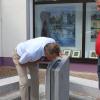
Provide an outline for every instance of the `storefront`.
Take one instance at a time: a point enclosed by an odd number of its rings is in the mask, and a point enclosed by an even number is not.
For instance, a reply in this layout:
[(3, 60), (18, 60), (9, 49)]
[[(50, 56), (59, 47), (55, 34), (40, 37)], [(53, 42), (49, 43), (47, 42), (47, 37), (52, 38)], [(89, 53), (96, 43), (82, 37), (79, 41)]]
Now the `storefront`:
[(34, 25), (33, 29), (35, 34), (34, 35), (35, 37), (42, 36), (48, 36), (53, 38), (60, 44), (61, 48), (61, 49), (65, 54), (70, 56), (72, 62), (81, 62), (86, 63), (84, 62), (91, 63), (96, 63), (97, 61), (97, 57), (95, 53), (95, 42), (97, 34), (100, 29), (100, 12), (97, 12), (96, 7), (94, 0), (86, 0), (88, 1), (82, 0), (69, 0), (65, 2), (61, 0), (62, 1), (53, 1), (41, 0), (37, 0), (32, 4), (34, 5), (33, 10), (33, 15), (35, 15), (33, 19)]

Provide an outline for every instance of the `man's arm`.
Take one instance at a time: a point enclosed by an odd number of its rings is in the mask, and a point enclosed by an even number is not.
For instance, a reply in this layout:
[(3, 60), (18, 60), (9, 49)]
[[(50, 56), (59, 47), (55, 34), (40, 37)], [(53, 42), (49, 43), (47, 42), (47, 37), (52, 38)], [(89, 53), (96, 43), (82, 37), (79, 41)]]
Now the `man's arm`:
[(21, 64), (24, 64), (30, 61), (31, 59), (30, 54), (29, 56), (28, 52), (25, 52), (21, 57), (19, 60), (20, 65)]

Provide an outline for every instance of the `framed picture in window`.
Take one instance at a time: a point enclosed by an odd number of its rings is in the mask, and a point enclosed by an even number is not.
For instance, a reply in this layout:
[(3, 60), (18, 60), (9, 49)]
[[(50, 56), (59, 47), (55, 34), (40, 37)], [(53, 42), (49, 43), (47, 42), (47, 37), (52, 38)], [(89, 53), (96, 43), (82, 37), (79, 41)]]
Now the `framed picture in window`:
[[(81, 48), (82, 38), (82, 22), (81, 24), (82, 17), (79, 16), (82, 14), (82, 4), (76, 3), (72, 3), (68, 4), (66, 3), (62, 3), (60, 4), (44, 4), (38, 5), (38, 3), (35, 7), (35, 37), (43, 36), (48, 37), (54, 38), (57, 43), (63, 48), (67, 47), (70, 48), (77, 48), (81, 49), (82, 47)], [(80, 10), (80, 11), (78, 10), (79, 8)], [(80, 22), (79, 20), (80, 18)], [(79, 33), (81, 34), (78, 34)]]
[(63, 49), (63, 53), (67, 56), (71, 56), (71, 50), (69, 49), (65, 49), (64, 51)]
[(80, 58), (80, 50), (74, 50), (72, 53), (72, 57), (75, 58)]
[(96, 59), (97, 57), (95, 50), (90, 50), (89, 57), (90, 58)]

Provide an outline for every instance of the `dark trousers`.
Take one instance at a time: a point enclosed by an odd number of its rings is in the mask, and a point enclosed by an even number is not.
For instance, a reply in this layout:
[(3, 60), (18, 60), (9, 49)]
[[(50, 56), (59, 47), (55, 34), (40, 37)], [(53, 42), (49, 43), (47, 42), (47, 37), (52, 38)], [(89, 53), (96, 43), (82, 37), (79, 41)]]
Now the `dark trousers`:
[(98, 78), (98, 85), (100, 91), (100, 57), (99, 55), (98, 60), (97, 70)]

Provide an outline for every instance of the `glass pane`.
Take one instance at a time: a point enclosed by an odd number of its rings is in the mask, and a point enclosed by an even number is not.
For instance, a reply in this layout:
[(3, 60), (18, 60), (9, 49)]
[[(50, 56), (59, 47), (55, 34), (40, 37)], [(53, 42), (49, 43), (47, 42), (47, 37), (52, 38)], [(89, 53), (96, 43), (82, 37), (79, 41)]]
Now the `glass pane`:
[(74, 57), (81, 57), (82, 51), (82, 4), (80, 3), (69, 3), (67, 4), (46, 4), (36, 5), (35, 8), (35, 35), (36, 37), (41, 36), (45, 36), (54, 38), (60, 45), (63, 51), (64, 50), (70, 50), (70, 55)]
[(85, 46), (85, 57), (88, 58), (97, 58), (96, 54), (95, 53), (95, 42), (98, 31), (99, 29), (100, 31), (100, 12), (97, 12), (96, 8), (96, 4), (94, 3), (87, 3), (86, 10), (86, 31), (85, 35), (86, 33), (85, 37), (86, 35)]

